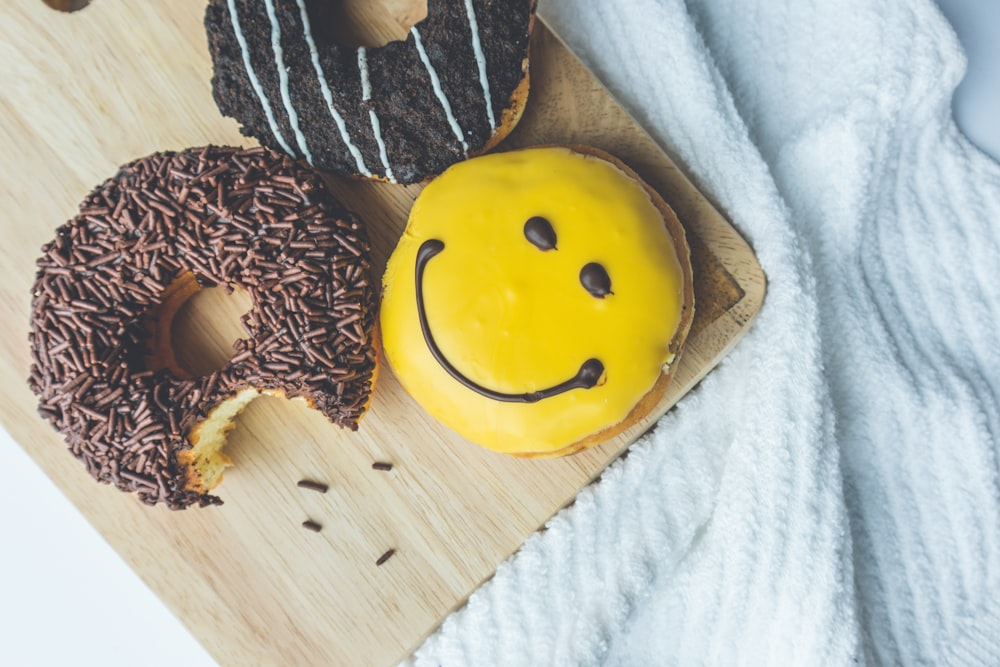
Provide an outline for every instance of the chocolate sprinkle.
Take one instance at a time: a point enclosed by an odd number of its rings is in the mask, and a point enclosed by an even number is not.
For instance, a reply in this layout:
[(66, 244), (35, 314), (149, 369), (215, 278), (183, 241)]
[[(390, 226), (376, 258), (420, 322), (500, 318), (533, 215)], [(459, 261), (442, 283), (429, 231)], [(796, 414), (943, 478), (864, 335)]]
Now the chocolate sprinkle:
[(376, 566), (380, 566), (390, 559), (395, 554), (396, 550), (394, 548), (388, 550), (379, 557), (376, 562)]
[(322, 529), (322, 525), (318, 523), (311, 520), (307, 520), (302, 523), (303, 527), (313, 532), (320, 532)]
[(391, 471), (393, 468), (393, 464), (386, 462), (376, 462), (372, 464), (372, 470), (383, 471)]
[(326, 494), (329, 489), (329, 485), (323, 483), (305, 479), (302, 479), (297, 484), (298, 487)]
[[(77, 216), (59, 228), (42, 251), (33, 292), (30, 339), (33, 361), (29, 385), (39, 398), (39, 412), (64, 434), (69, 449), (97, 480), (137, 494), (147, 505), (163, 502), (173, 509), (221, 503), (217, 497), (185, 488), (186, 472), (177, 461), (178, 451), (192, 448), (185, 435), (218, 404), (247, 388), (277, 391), (289, 397), (304, 397), (334, 423), (355, 431), (371, 391), (376, 352), (370, 343), (376, 315), (367, 236), (362, 223), (331, 196), (317, 174), (270, 150), (209, 147), (159, 154), (131, 162), (84, 199)], [(169, 285), (190, 273), (201, 286), (240, 286), (248, 291), (255, 306), (242, 319), (248, 338), (234, 342), (235, 354), (226, 368), (202, 377), (179, 377), (167, 369), (147, 367), (153, 319)]]

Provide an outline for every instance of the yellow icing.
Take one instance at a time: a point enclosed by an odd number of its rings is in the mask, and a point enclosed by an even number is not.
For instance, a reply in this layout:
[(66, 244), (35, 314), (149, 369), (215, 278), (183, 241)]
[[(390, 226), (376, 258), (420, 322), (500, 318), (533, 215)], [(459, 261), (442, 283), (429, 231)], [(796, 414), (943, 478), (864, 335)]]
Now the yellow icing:
[[(644, 189), (611, 163), (562, 148), (546, 147), (482, 156), (453, 166), (426, 187), (413, 206), (406, 229), (385, 270), (381, 318), (384, 352), (402, 386), (433, 416), (473, 442), (505, 453), (543, 453), (556, 451), (623, 420), (654, 384), (671, 355), (668, 346), (680, 321), (683, 300), (681, 267), (661, 216)], [(598, 358), (606, 369), (597, 387), (576, 389), (530, 404), (501, 402), (482, 396), (459, 383), (434, 359), (421, 334), (416, 302), (415, 268), (417, 249), (429, 238), (443, 241), (445, 250), (427, 262), (423, 282), (425, 309), (431, 333), (449, 362), (474, 383), (503, 393), (524, 393), (548, 388), (572, 378), (586, 359)], [(596, 261), (607, 269), (613, 293), (602, 299), (592, 296), (580, 283), (581, 267)], [(525, 239), (524, 224), (532, 216), (546, 217), (557, 235), (556, 250), (543, 251)]]

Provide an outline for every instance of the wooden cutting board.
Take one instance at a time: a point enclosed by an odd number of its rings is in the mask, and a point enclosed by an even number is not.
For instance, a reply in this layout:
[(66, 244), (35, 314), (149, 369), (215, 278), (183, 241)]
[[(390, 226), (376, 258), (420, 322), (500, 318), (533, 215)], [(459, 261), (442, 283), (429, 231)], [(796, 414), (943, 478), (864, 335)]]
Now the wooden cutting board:
[[(542, 143), (586, 143), (620, 156), (667, 198), (688, 230), (694, 252), (697, 316), (673, 384), (654, 415), (605, 445), (563, 460), (525, 462), (473, 447), (428, 418), (386, 371), (381, 376), (370, 413), (357, 434), (341, 431), (296, 402), (260, 398), (240, 418), (227, 449), (235, 463), (219, 490), (225, 506), (177, 513), (140, 505), (134, 497), (95, 483), (53, 430), (35, 414), (35, 400), (26, 386), (30, 358), (26, 338), (34, 258), (57, 226), (73, 215), (78, 201), (121, 164), (154, 151), (214, 143), (245, 144), (233, 121), (220, 117), (210, 97), (211, 66), (201, 23), (205, 0), (158, 2), (97, 0), (79, 13), (57, 13), (38, 0), (6, 0), (0, 7), (0, 199), (3, 239), (0, 249), (0, 416), (12, 435), (222, 664), (391, 665), (409, 653), (513, 552), (714, 367), (744, 333), (762, 302), (765, 280), (751, 249), (543, 23), (533, 41), (531, 97), (522, 123), (502, 148)], [(404, 226), (410, 204), (421, 188), (330, 179), (334, 192), (368, 220), (380, 269)], [(226, 359), (228, 344), (239, 332), (240, 301), (205, 290), (188, 310), (176, 334), (192, 365)], [(302, 477), (327, 482), (331, 491), (322, 495), (295, 486)], [(300, 527), (307, 518), (324, 525), (319, 534)], [(393, 462), (390, 473), (372, 470), (375, 461)], [(391, 548), (395, 556), (379, 567), (375, 559)]]

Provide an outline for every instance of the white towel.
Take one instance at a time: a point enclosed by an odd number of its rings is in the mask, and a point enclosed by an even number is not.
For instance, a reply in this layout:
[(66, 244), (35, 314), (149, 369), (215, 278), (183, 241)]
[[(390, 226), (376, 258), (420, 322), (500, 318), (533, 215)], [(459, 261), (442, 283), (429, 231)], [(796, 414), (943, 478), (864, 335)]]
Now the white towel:
[(417, 665), (574, 665), (745, 664), (761, 665), (924, 664), (1000, 664), (1000, 344), (1000, 166), (972, 147), (953, 125), (949, 102), (965, 66), (957, 40), (931, 0), (628, 0), (542, 0), (541, 13), (753, 244), (770, 282), (766, 302), (754, 327), (732, 354), (647, 437), (507, 562), (410, 660)]

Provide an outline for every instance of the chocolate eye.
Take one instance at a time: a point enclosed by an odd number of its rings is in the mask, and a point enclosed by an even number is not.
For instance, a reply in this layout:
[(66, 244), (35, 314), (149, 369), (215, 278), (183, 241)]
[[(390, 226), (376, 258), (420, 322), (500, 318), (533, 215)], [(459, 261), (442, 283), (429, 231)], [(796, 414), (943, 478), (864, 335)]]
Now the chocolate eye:
[(534, 216), (527, 221), (524, 226), (524, 234), (527, 240), (539, 249), (543, 251), (556, 249), (556, 234), (550, 223), (546, 218), (538, 216)]
[(613, 294), (611, 290), (611, 281), (605, 268), (599, 263), (592, 262), (585, 265), (580, 272), (580, 281), (584, 288), (593, 296), (599, 298), (603, 298), (609, 294)]

